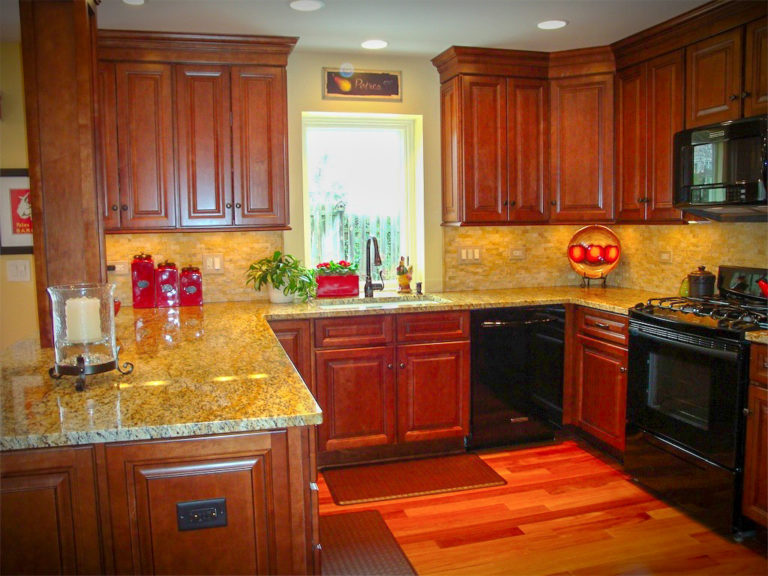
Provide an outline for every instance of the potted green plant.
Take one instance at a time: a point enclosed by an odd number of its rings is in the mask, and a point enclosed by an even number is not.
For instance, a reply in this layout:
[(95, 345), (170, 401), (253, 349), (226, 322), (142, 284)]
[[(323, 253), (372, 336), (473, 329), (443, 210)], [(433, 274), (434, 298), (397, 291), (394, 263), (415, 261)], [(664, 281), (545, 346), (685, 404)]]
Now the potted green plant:
[(275, 251), (272, 255), (253, 262), (246, 273), (246, 285), (252, 284), (255, 290), (261, 290), (262, 286), (268, 284), (270, 301), (274, 303), (281, 303), (290, 302), (298, 298), (306, 301), (314, 295), (316, 285), (313, 272), (302, 266), (300, 261), (291, 255), (284, 254), (280, 251)]

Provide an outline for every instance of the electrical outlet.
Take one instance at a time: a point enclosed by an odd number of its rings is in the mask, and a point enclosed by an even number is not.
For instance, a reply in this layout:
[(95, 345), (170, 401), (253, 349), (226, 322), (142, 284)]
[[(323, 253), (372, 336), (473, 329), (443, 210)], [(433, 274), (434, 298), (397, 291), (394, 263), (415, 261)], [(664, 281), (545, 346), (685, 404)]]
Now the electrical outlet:
[(219, 274), (223, 273), (224, 260), (222, 253), (203, 254), (203, 272), (210, 274)]
[(130, 274), (130, 264), (124, 260), (119, 262), (108, 262), (108, 266), (112, 266), (113, 268), (112, 273), (116, 275), (126, 275)]
[(514, 247), (510, 249), (510, 260), (524, 260), (526, 257), (526, 249), (523, 247)]
[(663, 263), (671, 263), (672, 261), (672, 255), (671, 251), (663, 251), (659, 252), (659, 261)]
[(29, 282), (31, 279), (29, 260), (6, 260), (6, 276), (8, 282)]
[(481, 249), (478, 247), (461, 247), (458, 251), (458, 256), (459, 264), (476, 264), (480, 263), (481, 259)]

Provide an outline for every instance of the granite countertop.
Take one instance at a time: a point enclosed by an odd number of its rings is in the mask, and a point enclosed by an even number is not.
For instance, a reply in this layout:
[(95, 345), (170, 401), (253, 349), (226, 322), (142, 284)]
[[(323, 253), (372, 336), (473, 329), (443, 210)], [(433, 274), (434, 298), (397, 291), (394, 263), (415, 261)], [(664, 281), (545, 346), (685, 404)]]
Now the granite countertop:
[[(267, 302), (210, 303), (198, 308), (123, 309), (115, 320), (121, 362), (132, 362), (136, 369), (126, 376), (114, 371), (88, 377), (86, 390), (78, 393), (74, 388), (74, 376), (53, 380), (47, 374), (54, 361), (53, 349), (40, 349), (35, 342), (21, 342), (0, 353), (1, 374), (0, 450), (5, 450), (272, 429), (319, 424), (322, 420), (321, 410), (269, 328), (268, 320), (473, 309), (490, 307), (572, 303), (623, 314), (636, 303), (661, 295), (640, 290), (615, 288), (541, 287), (432, 294), (435, 301), (394, 309), (328, 308), (329, 301), (275, 305)], [(748, 334), (751, 341), (768, 343), (768, 330)], [(386, 303), (386, 295), (376, 294), (380, 302)]]

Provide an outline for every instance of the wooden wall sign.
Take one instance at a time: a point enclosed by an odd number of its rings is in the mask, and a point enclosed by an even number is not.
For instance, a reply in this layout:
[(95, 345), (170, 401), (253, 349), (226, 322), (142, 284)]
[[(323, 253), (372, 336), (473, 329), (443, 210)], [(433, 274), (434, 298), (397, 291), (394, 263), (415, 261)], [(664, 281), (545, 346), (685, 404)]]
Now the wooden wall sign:
[(322, 95), (323, 99), (377, 100), (402, 101), (401, 71), (377, 71), (351, 70), (335, 68), (323, 68), (323, 90)]

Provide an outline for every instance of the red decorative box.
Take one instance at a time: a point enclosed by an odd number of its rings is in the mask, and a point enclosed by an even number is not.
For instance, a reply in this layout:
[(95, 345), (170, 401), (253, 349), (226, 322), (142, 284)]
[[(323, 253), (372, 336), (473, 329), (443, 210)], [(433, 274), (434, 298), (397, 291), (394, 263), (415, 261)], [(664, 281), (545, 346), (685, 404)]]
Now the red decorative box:
[(316, 275), (317, 287), (317, 298), (328, 297), (353, 297), (359, 295), (359, 275)]
[(133, 308), (151, 308), (155, 307), (155, 275), (154, 264), (151, 255), (142, 253), (134, 256), (131, 265)]
[(203, 304), (202, 278), (199, 267), (183, 267), (180, 279), (180, 306), (198, 306)]
[(179, 306), (179, 273), (175, 264), (171, 262), (159, 263), (155, 273), (155, 281), (156, 307), (175, 307)]

